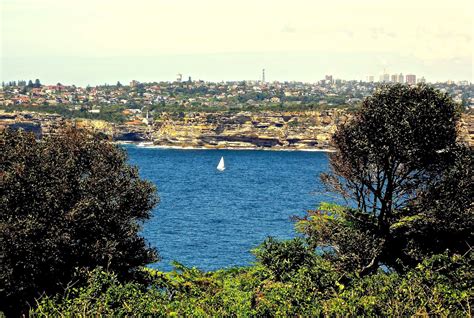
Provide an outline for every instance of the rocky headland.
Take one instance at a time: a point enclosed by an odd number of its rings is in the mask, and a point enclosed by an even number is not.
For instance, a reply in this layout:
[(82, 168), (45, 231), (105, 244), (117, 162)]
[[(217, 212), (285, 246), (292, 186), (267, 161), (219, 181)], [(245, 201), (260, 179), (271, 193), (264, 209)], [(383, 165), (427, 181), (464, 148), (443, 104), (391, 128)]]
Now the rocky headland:
[(266, 112), (256, 113), (250, 112), (228, 113), (185, 113), (175, 114), (163, 113), (159, 118), (155, 119), (154, 127), (151, 137), (153, 144), (163, 146), (211, 148), (219, 149), (224, 148), (238, 149), (245, 148), (276, 149), (330, 149), (330, 139), (336, 128), (337, 124), (348, 119), (347, 114), (340, 110), (332, 110), (323, 112)]
[[(103, 121), (78, 119), (67, 120), (57, 115), (21, 112), (17, 113), (0, 113), (0, 129), (7, 127), (20, 128), (33, 131), (38, 137), (49, 133), (62, 125), (73, 122), (75, 126), (81, 127), (102, 133), (115, 141), (144, 143), (157, 146), (185, 148), (226, 149), (260, 149), (283, 150), (331, 150), (331, 137), (335, 131), (338, 124), (348, 120), (351, 116), (349, 112), (339, 109), (322, 111), (280, 112), (273, 111), (263, 112), (189, 112), (161, 113), (146, 123), (142, 123), (137, 125), (115, 124)], [(463, 114), (460, 124), (461, 138), (467, 143), (474, 147), (474, 114)]]

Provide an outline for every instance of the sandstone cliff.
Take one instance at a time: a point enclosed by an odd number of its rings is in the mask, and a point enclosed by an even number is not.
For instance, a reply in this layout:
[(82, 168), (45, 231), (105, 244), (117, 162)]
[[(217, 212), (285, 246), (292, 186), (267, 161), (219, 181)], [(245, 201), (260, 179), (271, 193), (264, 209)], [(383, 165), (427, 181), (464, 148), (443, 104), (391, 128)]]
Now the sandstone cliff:
[(347, 116), (341, 110), (331, 110), (323, 112), (272, 112), (252, 113), (248, 112), (232, 113), (199, 113), (163, 114), (155, 120), (152, 138), (155, 144), (167, 146), (217, 148), (261, 148), (284, 149), (330, 149), (329, 141), (339, 122), (347, 120)]
[[(162, 113), (155, 117), (154, 123), (150, 125), (118, 125), (102, 121), (78, 119), (74, 120), (76, 126), (105, 134), (115, 141), (130, 141), (134, 142), (153, 141), (155, 145), (182, 147), (217, 148), (303, 149), (331, 149), (330, 140), (338, 124), (349, 119), (350, 115), (341, 110), (330, 110), (322, 112), (277, 112), (203, 113)], [(48, 134), (69, 121), (57, 115), (23, 112), (19, 112), (11, 114), (0, 111), (0, 131), (6, 127), (19, 128), (34, 132), (38, 137)], [(460, 139), (474, 147), (474, 114), (470, 113), (462, 116), (460, 123)]]
[[(240, 148), (305, 149), (331, 149), (330, 140), (338, 124), (349, 119), (350, 115), (342, 110), (329, 110), (321, 112), (312, 111), (304, 112), (270, 112), (252, 113), (248, 112), (232, 113), (181, 113), (177, 114), (163, 113), (156, 119), (153, 127), (147, 137), (153, 140), (154, 144), (165, 146), (215, 148)], [(460, 124), (461, 139), (474, 147), (474, 114), (463, 114)]]

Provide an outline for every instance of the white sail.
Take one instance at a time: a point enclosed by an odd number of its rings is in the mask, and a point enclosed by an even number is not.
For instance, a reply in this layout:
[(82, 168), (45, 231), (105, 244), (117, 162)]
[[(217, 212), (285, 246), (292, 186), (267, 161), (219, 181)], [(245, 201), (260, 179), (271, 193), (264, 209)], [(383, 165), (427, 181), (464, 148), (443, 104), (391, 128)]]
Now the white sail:
[(220, 161), (217, 167), (217, 170), (222, 171), (226, 170), (225, 169), (224, 159), (225, 158), (221, 157)]

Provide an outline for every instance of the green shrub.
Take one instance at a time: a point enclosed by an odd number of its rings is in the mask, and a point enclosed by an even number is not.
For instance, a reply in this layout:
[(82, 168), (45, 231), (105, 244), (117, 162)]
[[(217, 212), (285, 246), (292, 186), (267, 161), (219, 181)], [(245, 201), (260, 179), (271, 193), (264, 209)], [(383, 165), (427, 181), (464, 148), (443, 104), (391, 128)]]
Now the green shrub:
[(403, 274), (380, 271), (360, 278), (355, 276), (345, 285), (339, 281), (341, 274), (331, 269), (330, 263), (319, 258), (310, 265), (306, 264), (293, 271), (284, 281), (274, 281), (274, 274), (261, 264), (246, 268), (236, 268), (207, 273), (177, 264), (174, 271), (166, 273), (145, 269), (150, 284), (128, 283), (120, 282), (116, 275), (97, 269), (91, 272), (86, 286), (71, 289), (63, 296), (41, 298), (32, 314), (43, 316), (75, 316), (79, 315), (88, 316), (106, 315), (121, 316), (133, 315), (209, 317), (253, 317), (376, 316), (396, 317), (420, 315), (427, 316), (469, 316), (471, 299), (473, 295), (474, 276), (472, 272), (473, 251), (463, 256), (436, 255)]
[[(473, 251), (464, 256), (443, 254), (434, 256), (404, 274), (400, 274), (381, 271), (373, 275), (369, 275), (361, 278), (355, 276), (345, 285), (336, 279), (341, 277), (324, 266), (324, 262), (312, 268), (301, 267), (288, 283), (276, 282), (269, 281), (259, 289), (259, 296), (257, 306), (253, 312), (260, 316), (294, 316), (299, 315), (306, 316), (379, 316), (394, 317), (420, 315), (433, 316), (469, 316), (470, 310), (470, 301), (473, 297), (474, 275), (472, 271), (473, 263)], [(311, 271), (326, 272), (325, 276), (319, 275), (320, 279), (309, 280)], [(319, 283), (323, 277), (330, 278), (326, 284)]]
[(82, 271), (101, 266), (117, 273), (121, 278), (133, 278), (140, 266), (157, 260), (156, 251), (148, 246), (139, 233), (139, 222), (149, 218), (151, 210), (158, 200), (153, 184), (140, 179), (136, 168), (128, 165), (125, 152), (109, 142), (84, 131), (67, 128), (39, 141), (31, 134), (20, 131), (7, 130), (0, 132), (0, 173), (1, 181), (0, 216), (0, 309), (11, 315), (17, 315), (21, 311), (28, 310), (28, 304), (44, 292), (51, 294), (64, 291), (67, 286), (80, 284)]

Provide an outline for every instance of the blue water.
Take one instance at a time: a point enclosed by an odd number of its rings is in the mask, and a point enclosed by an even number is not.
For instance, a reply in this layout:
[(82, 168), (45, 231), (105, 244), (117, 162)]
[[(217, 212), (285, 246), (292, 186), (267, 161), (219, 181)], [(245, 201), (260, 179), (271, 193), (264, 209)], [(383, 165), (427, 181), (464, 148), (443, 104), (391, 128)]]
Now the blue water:
[[(320, 152), (293, 152), (230, 150), (176, 150), (138, 147), (128, 144), (125, 148), (128, 152), (131, 163), (138, 166), (141, 177), (149, 180), (157, 185), (160, 202), (153, 212), (153, 217), (144, 224), (142, 234), (152, 246), (157, 248), (163, 260), (150, 266), (163, 270), (171, 270), (171, 260), (176, 260), (188, 266), (195, 266), (204, 270), (213, 270), (226, 267), (248, 265), (254, 261), (254, 256), (249, 251), (257, 246), (268, 236), (286, 239), (297, 235), (290, 217), (296, 215), (302, 216), (306, 210), (313, 209), (322, 201), (331, 201), (330, 197), (325, 196), (318, 175), (328, 169), (327, 154)], [(226, 169), (223, 173), (215, 169), (222, 155), (225, 159)]]

